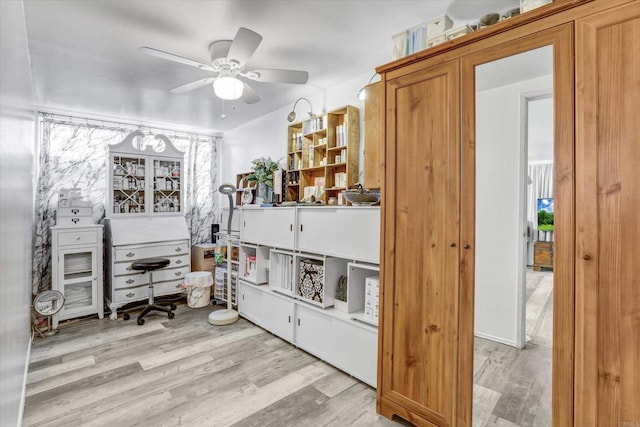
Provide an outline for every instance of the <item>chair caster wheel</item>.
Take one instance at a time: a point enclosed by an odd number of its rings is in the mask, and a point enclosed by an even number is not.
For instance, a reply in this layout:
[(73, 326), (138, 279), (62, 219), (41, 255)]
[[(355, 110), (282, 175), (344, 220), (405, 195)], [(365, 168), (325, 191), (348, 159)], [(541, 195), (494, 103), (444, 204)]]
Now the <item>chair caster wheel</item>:
[(170, 307), (172, 311), (173, 310), (176, 310), (177, 308), (177, 306), (176, 305), (172, 303)]
[(173, 319), (175, 317), (175, 313), (171, 312), (168, 313), (168, 318), (171, 319)]
[(124, 313), (123, 316), (123, 320), (127, 321), (128, 320), (130, 319), (130, 314), (128, 313)]
[(145, 321), (144, 319), (138, 319), (137, 322), (138, 325), (144, 325)]

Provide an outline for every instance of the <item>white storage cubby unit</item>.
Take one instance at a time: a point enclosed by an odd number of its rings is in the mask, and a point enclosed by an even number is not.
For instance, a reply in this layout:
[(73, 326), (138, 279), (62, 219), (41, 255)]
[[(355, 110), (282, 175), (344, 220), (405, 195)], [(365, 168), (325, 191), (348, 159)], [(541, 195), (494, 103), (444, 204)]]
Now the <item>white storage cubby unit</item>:
[[(377, 329), (374, 322), (364, 320), (365, 278), (378, 274), (380, 216), (378, 207), (316, 207), (274, 208), (243, 207), (240, 235), (240, 255), (256, 257), (256, 265), (268, 265), (268, 284), (263, 284), (262, 280), (247, 280), (241, 275), (238, 283), (240, 315), (280, 337), (328, 362), (372, 386), (376, 387), (377, 351)], [(347, 277), (348, 313), (332, 309), (337, 284), (341, 276)], [(319, 277), (318, 282), (301, 291), (300, 286), (301, 272), (306, 271), (305, 263), (314, 264), (318, 267), (309, 269)], [(313, 233), (320, 241), (315, 248), (310, 239)], [(353, 242), (358, 243), (362, 250), (356, 251)], [(334, 232), (334, 227), (343, 232)]]
[(377, 305), (379, 302), (379, 287), (378, 294), (374, 294), (374, 290), (372, 286), (367, 286), (368, 282), (371, 282), (374, 278), (379, 280), (379, 265), (372, 265), (356, 263), (348, 263), (348, 269), (347, 292), (347, 303), (348, 311), (353, 317), (356, 320), (368, 323), (377, 326)]
[(137, 131), (128, 135), (121, 143), (109, 146), (109, 162), (108, 187), (105, 211), (107, 217), (163, 216), (172, 215), (183, 215), (184, 209), (184, 192), (182, 176), (184, 157), (183, 153), (176, 149), (165, 135), (156, 135), (154, 142), (148, 143), (142, 132)]
[(57, 226), (51, 227), (52, 235), (52, 289), (60, 291), (65, 296), (65, 303), (60, 312), (53, 316), (53, 329), (57, 328), (58, 322), (64, 320), (97, 313), (99, 318), (103, 318), (103, 269), (102, 265), (103, 225), (91, 225), (89, 226)]

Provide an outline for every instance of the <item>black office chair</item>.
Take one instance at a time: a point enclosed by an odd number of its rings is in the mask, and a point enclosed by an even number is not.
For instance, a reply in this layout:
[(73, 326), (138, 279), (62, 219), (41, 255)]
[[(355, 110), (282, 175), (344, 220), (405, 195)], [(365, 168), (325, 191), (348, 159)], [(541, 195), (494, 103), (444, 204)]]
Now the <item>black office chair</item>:
[[(148, 303), (144, 308), (142, 312), (138, 315), (137, 320), (138, 325), (143, 325), (145, 322), (144, 317), (152, 311), (161, 311), (167, 313), (169, 319), (175, 318), (175, 314), (172, 310), (176, 310), (176, 304), (171, 303), (170, 307), (162, 306), (154, 303), (154, 296), (152, 275), (153, 271), (165, 267), (170, 264), (170, 260), (167, 258), (146, 258), (138, 260), (132, 263), (131, 268), (138, 271), (142, 274), (149, 272)], [(127, 320), (131, 317), (127, 312), (123, 316), (123, 320)]]

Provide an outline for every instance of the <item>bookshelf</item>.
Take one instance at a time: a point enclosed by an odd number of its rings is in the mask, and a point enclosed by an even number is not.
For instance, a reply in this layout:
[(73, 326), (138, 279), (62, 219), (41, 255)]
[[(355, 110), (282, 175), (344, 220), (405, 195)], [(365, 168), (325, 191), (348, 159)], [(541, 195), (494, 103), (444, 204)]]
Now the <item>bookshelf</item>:
[[(286, 201), (301, 201), (305, 199), (305, 190), (309, 194), (314, 193), (325, 203), (332, 197), (337, 197), (341, 191), (357, 183), (358, 179), (359, 114), (358, 108), (351, 106), (344, 106), (308, 120), (290, 125), (288, 129), (286, 186)], [(313, 191), (313, 187), (324, 187), (324, 192)]]

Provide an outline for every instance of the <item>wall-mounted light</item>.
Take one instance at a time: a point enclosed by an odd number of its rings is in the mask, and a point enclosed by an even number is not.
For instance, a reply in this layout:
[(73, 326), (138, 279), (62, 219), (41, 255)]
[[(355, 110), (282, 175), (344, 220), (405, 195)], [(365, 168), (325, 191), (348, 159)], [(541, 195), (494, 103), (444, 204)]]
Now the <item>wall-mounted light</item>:
[(308, 99), (304, 98), (298, 98), (295, 102), (293, 106), (292, 111), (288, 114), (287, 118), (288, 122), (293, 122), (296, 118), (295, 108), (296, 108), (298, 102), (302, 100), (306, 101), (309, 105), (310, 109), (309, 114), (309, 118), (315, 117), (312, 111), (312, 105), (310, 101)]
[(226, 100), (235, 100), (243, 96), (244, 84), (239, 80), (230, 72), (226, 71), (222, 71), (220, 76), (214, 80), (213, 85), (214, 91), (217, 97)]
[(373, 80), (377, 75), (377, 73), (374, 73), (367, 84), (364, 86), (357, 92), (357, 96), (360, 101), (364, 101), (366, 98), (366, 86), (368, 86)]

